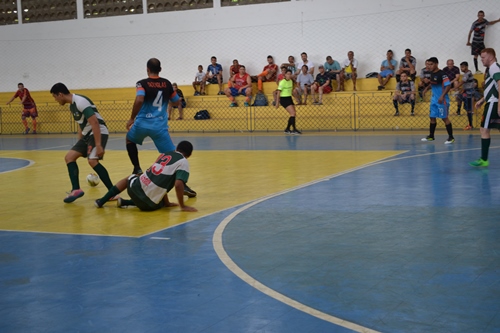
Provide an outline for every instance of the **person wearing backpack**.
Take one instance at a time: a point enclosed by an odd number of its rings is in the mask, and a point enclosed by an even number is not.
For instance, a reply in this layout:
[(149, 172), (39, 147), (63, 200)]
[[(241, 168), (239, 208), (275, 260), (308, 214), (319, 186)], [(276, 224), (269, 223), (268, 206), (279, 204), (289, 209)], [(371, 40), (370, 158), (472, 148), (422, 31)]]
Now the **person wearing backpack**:
[(284, 79), (280, 81), (278, 88), (279, 94), (277, 94), (277, 101), (275, 107), (279, 109), (279, 105), (283, 106), (290, 115), (287, 126), (284, 132), (287, 134), (298, 135), (303, 134), (296, 129), (296, 112), (292, 97), (292, 92), (294, 84), (292, 77), (292, 71), (287, 69)]

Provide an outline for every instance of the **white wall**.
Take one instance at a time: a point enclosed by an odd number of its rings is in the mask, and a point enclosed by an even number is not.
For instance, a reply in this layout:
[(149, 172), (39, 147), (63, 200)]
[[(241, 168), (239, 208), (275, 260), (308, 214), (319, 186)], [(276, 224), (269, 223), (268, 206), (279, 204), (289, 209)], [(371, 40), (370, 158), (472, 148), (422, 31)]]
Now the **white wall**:
[[(406, 48), (411, 48), (420, 68), (427, 57), (436, 56), (444, 67), (446, 58), (453, 58), (457, 64), (465, 60), (472, 66), (470, 48), (465, 45), (468, 32), (479, 10), (485, 10), (487, 19), (494, 20), (500, 17), (499, 0), (475, 0), (463, 1), (441, 0), (295, 0), (287, 2), (221, 8), (216, 0), (214, 8), (187, 11), (65, 21), (0, 26), (0, 48), (1, 70), (0, 91), (14, 91), (18, 82), (23, 82), (30, 90), (48, 90), (55, 82), (65, 82), (70, 89), (85, 88), (125, 87), (134, 86), (136, 81), (146, 76), (146, 61), (151, 57), (158, 57), (162, 62), (163, 76), (182, 85), (192, 82), (198, 65), (208, 66), (212, 55), (216, 55), (226, 71), (234, 58), (246, 65), (248, 73), (257, 74), (266, 63), (267, 54), (273, 55), (278, 63), (283, 63), (290, 54), (298, 59), (304, 50), (315, 64), (323, 63), (327, 54), (342, 62), (349, 50), (353, 50), (359, 62), (359, 72), (363, 77), (367, 72), (378, 71), (387, 49), (393, 49), (397, 59), (402, 57)], [(500, 53), (500, 23), (487, 28), (486, 45), (494, 48)]]

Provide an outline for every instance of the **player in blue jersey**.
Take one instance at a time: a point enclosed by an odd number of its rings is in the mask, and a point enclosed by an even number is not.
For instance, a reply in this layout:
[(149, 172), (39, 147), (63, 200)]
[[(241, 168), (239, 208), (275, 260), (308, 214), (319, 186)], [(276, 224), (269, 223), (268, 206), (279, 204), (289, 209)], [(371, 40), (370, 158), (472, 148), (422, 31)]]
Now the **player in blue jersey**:
[(434, 135), (437, 124), (436, 122), (436, 118), (441, 118), (445, 124), (448, 135), (448, 138), (445, 142), (445, 144), (452, 144), (455, 140), (453, 136), (453, 132), (452, 125), (448, 117), (449, 107), (449, 100), (448, 93), (452, 86), (449, 79), (443, 71), (438, 68), (438, 59), (435, 57), (430, 57), (426, 62), (427, 71), (431, 72), (430, 81), (432, 92), (432, 96), (430, 104), (430, 134), (426, 138), (422, 138), (422, 141), (435, 141)]
[[(139, 161), (138, 154), (137, 144), (142, 145), (143, 141), (146, 137), (150, 137), (153, 141), (157, 149), (160, 153), (164, 153), (176, 150), (168, 131), (168, 119), (167, 108), (169, 101), (174, 107), (179, 104), (180, 99), (174, 90), (170, 81), (164, 78), (158, 77), (161, 70), (161, 64), (159, 60), (155, 58), (150, 58), (147, 63), (147, 68), (148, 78), (138, 81), (136, 85), (136, 96), (130, 118), (127, 122), (126, 126), (128, 130), (126, 138), (126, 146), (129, 157), (134, 167), (133, 173), (138, 174), (142, 173)], [(191, 197), (196, 197), (196, 192), (185, 186), (185, 194)]]

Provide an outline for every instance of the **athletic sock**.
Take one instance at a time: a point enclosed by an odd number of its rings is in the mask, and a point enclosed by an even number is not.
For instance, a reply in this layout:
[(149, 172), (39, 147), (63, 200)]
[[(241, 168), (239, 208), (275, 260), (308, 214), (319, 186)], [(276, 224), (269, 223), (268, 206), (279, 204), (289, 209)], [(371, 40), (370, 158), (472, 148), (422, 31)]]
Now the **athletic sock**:
[(93, 168), (95, 172), (96, 172), (100, 179), (107, 188), (109, 189), (113, 187), (113, 184), (110, 179), (108, 172), (104, 166), (101, 164), (99, 163)]
[(296, 130), (295, 120), (296, 120), (295, 116), (291, 116), (290, 119), (291, 119), (291, 123), (293, 130), (295, 130), (296, 132), (297, 128)]
[(131, 200), (121, 199), (121, 206), (136, 206), (133, 200)]
[(130, 160), (134, 167), (134, 171), (135, 170), (141, 169), (140, 166), (138, 155), (138, 151), (137, 144), (136, 144), (132, 142), (128, 142), (126, 145), (126, 147), (128, 154)]
[(449, 138), (453, 138), (453, 134), (452, 123), (450, 123), (446, 125), (446, 129), (449, 136)]
[(434, 138), (435, 128), (436, 130), (437, 123), (431, 123), (430, 126), (430, 135), (428, 135), (432, 138)]
[(399, 113), (398, 102), (397, 100), (393, 100), (393, 104), (397, 113)]
[(475, 70), (478, 71), (478, 62), (477, 58), (474, 58), (474, 62)]
[(415, 104), (415, 100), (410, 100), (411, 108), (411, 113), (414, 113)]
[(486, 139), (482, 138), (481, 141), (481, 158), (485, 161), (489, 160), (488, 159), (489, 150), (491, 139), (491, 138)]
[(467, 116), (469, 124), (469, 126), (473, 127), (472, 124), (473, 118), (473, 114), (471, 112), (467, 112)]
[(79, 170), (78, 166), (76, 162), (68, 162), (67, 165), (68, 172), (72, 186), (72, 190), (75, 190), (80, 189), (79, 178)]
[(115, 186), (112, 186), (104, 196), (100, 199), (99, 200), (101, 204), (103, 204), (107, 202), (111, 198), (117, 195), (122, 192)]

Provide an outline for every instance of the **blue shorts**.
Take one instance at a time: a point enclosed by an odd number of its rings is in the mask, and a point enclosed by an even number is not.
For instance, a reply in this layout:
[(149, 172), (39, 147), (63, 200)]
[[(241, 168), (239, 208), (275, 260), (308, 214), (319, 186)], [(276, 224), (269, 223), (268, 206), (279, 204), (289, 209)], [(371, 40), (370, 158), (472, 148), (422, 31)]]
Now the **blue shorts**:
[(443, 119), (448, 117), (448, 110), (449, 106), (446, 104), (431, 103), (430, 106), (430, 118), (439, 118)]
[(232, 96), (245, 95), (246, 95), (246, 90), (247, 88), (244, 89), (240, 92), (242, 93), (239, 93), (237, 88), (232, 87), (230, 88), (231, 94)]
[(391, 76), (395, 75), (394, 74), (393, 70), (387, 69), (389, 70), (385, 70), (379, 73), (382, 78), (385, 78), (390, 75)]
[(175, 150), (175, 146), (173, 143), (167, 128), (155, 129), (151, 129), (143, 128), (139, 127), (134, 124), (127, 133), (126, 138), (130, 141), (140, 145), (142, 145), (143, 141), (146, 137), (150, 137), (153, 141), (159, 153), (165, 153)]

